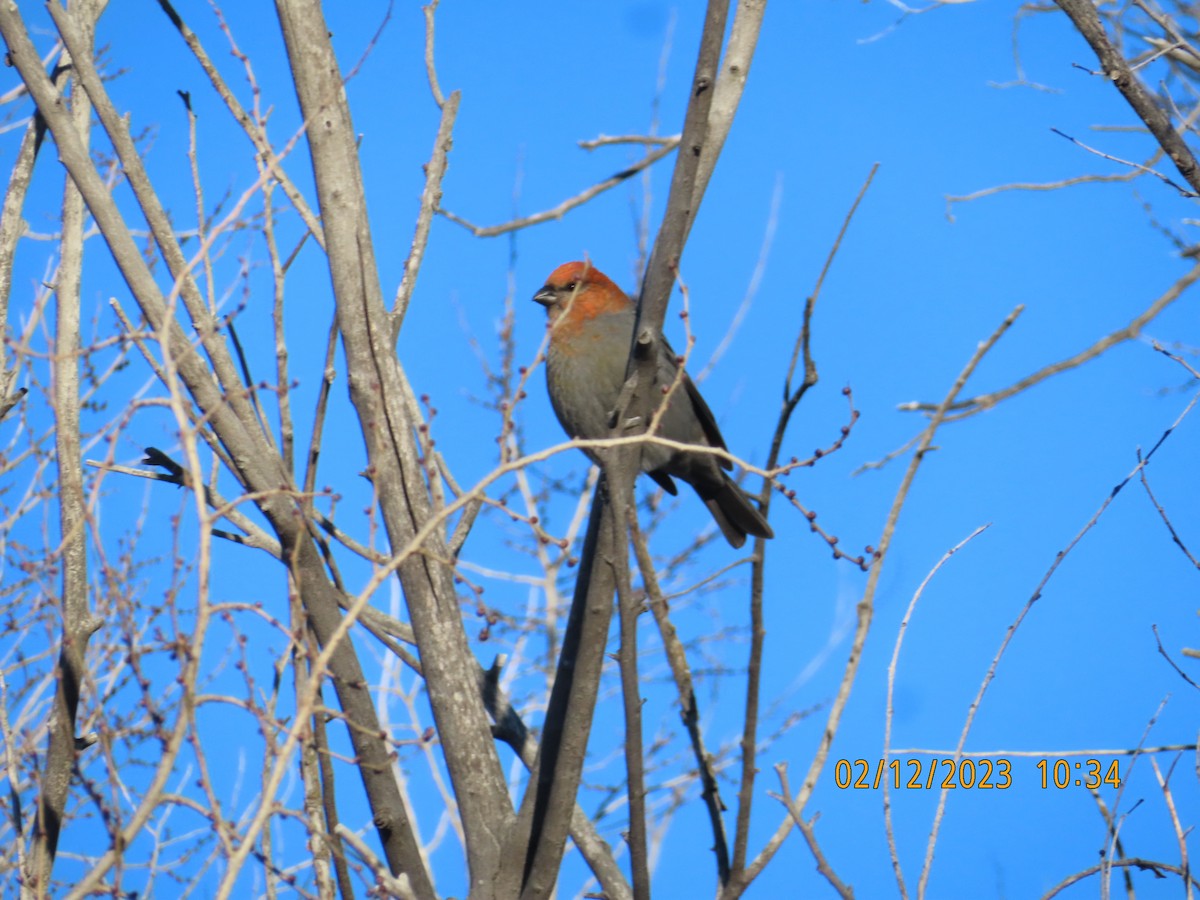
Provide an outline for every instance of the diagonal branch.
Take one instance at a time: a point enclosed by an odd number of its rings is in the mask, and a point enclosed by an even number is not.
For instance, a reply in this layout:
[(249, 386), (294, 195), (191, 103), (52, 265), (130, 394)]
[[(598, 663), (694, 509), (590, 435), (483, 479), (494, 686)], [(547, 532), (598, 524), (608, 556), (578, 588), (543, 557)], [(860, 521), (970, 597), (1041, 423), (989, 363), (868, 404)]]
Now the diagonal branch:
[[(756, 544), (751, 580), (750, 614), (751, 626), (751, 644), (747, 669), (746, 702), (741, 743), (741, 769), (738, 796), (737, 820), (730, 873), (735, 877), (745, 869), (756, 779), (758, 772), (757, 758), (760, 693), (763, 650), (766, 634), (763, 606), (766, 557), (766, 543), (759, 539)], [(799, 333), (795, 342), (784, 384), (784, 394), (767, 458), (766, 469), (771, 470), (777, 465), (791, 418), (803, 397), (818, 381), (818, 370), (811, 351), (812, 317), (826, 277), (831, 268), (850, 225), (878, 170), (878, 162), (872, 167), (845, 217), (811, 293), (806, 299)], [(770, 479), (765, 479), (759, 495), (760, 509), (765, 517), (769, 514), (772, 496)], [(801, 383), (792, 386), (798, 364), (802, 366)], [(842, 393), (849, 394), (848, 386)]]
[[(1067, 358), (1050, 364), (1004, 388), (956, 402), (950, 408), (946, 421), (951, 422), (966, 418), (984, 411), (1017, 394), (1022, 392), (1051, 377), (1082, 365), (1099, 356), (1115, 345), (1138, 338), (1145, 326), (1177, 300), (1200, 279), (1200, 263), (1197, 263), (1127, 324), (1103, 337), (1090, 346)], [(936, 403), (909, 401), (896, 407), (901, 411), (916, 411), (931, 413), (939, 407)]]
[(1200, 166), (1191, 150), (1172, 124), (1169, 117), (1130, 68), (1123, 56), (1110, 40), (1094, 4), (1089, 0), (1055, 0), (1056, 4), (1069, 16), (1075, 26), (1096, 54), (1106, 77), (1110, 79), (1174, 163), (1179, 172), (1196, 193), (1200, 193)]
[(414, 236), (392, 310), (393, 330), (398, 335), (415, 289), (417, 273), (423, 260), (430, 233), (433, 217), (442, 198), (441, 182), (447, 172), (449, 152), (452, 144), (452, 133), (461, 97), (460, 91), (455, 91), (441, 106), (442, 114), (431, 157), (426, 167), (426, 181), (422, 193)]
[(437, 213), (469, 230), (475, 237), (492, 237), (508, 233), (538, 224), (561, 219), (567, 213), (652, 165), (673, 151), (678, 145), (678, 140), (671, 139), (666, 144), (653, 150), (627, 168), (567, 199), (550, 209), (493, 226), (479, 226), (439, 206)]
[(728, 838), (723, 817), (725, 805), (721, 797), (712, 755), (705, 746), (698, 703), (691, 670), (683, 643), (670, 619), (668, 602), (662, 592), (644, 536), (634, 518), (630, 523), (633, 530), (633, 544), (649, 607), (656, 621), (679, 697), (680, 713), (692, 745), (701, 784), (701, 795), (707, 809), (713, 836), (719, 882), (723, 883), (728, 879), (730, 867)]

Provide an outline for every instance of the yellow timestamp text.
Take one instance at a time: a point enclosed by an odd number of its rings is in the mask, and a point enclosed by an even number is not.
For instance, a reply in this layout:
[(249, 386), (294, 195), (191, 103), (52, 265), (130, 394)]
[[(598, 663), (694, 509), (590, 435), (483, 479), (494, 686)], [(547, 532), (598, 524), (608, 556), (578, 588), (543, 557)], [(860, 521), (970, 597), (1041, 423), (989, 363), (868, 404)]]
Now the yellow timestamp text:
[[(903, 789), (1007, 789), (1013, 786), (1012, 762), (1007, 758), (930, 758), (912, 759), (838, 759), (834, 766), (834, 782), (839, 789), (877, 790), (885, 786), (896, 790)], [(1064, 759), (1041, 758), (1034, 764), (1039, 774), (1041, 788), (1046, 790), (1079, 787), (1096, 790), (1106, 786), (1119, 789), (1122, 784), (1118, 760), (1104, 761), (1092, 758), (1075, 761)]]
[(1044, 789), (1065, 789), (1073, 786), (1096, 790), (1105, 785), (1120, 789), (1121, 783), (1118, 760), (1112, 760), (1106, 763), (1094, 758), (1090, 758), (1080, 761), (1069, 761), (1065, 759), (1040, 759), (1036, 764), (1040, 777), (1040, 786)]
[(864, 789), (877, 790), (886, 785), (894, 789), (1009, 789), (1012, 785), (1012, 766), (1008, 758), (928, 759), (891, 760), (839, 759), (834, 764), (834, 779), (837, 787), (843, 789)]

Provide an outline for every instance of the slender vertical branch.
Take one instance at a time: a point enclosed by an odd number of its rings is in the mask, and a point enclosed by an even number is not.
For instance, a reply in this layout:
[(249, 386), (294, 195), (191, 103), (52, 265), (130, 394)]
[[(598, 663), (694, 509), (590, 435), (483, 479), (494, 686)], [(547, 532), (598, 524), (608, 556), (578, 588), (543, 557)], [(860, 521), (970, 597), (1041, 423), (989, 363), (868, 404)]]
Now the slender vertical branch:
[(637, 527), (636, 519), (631, 519), (632, 541), (651, 612), (655, 618), (679, 699), (681, 717), (689, 736), (701, 783), (701, 796), (708, 811), (717, 866), (718, 882), (723, 883), (728, 879), (730, 868), (729, 843), (723, 817), (725, 807), (721, 797), (712, 758), (705, 746), (697, 698), (691, 671), (683, 644), (670, 618), (668, 604), (659, 584), (644, 535)]
[(699, 161), (692, 196), (692, 215), (694, 219), (716, 165), (720, 152), (729, 133), (746, 84), (766, 8), (766, 0), (738, 0), (732, 25), (717, 79), (708, 115), (709, 131)]
[[(414, 434), (417, 423), (409, 413), (412, 392), (394, 352), (394, 332), (381, 296), (355, 134), (328, 27), (319, 6), (303, 0), (277, 0), (276, 8), (307, 133), (351, 395), (366, 446), (373, 486), (393, 550), (404, 549), (433, 518), (428, 486)], [(444, 755), (462, 818), (473, 897), (488, 898), (507, 859), (501, 852), (515, 817), (484, 705), (474, 682), (472, 660), (444, 541), (444, 524), (424, 538), (423, 553), (406, 555), (397, 567), (412, 624), (422, 655), (422, 667)], [(389, 865), (420, 865), (421, 876), (428, 878), (424, 861), (414, 857), (411, 844), (402, 859), (389, 857)], [(417, 893), (432, 893), (430, 885)]]
[[(299, 771), (303, 788), (303, 806), (309, 833), (309, 847), (319, 897), (333, 897), (331, 856), (342, 853), (340, 839), (331, 832), (337, 821), (330, 823), (326, 820), (327, 800), (332, 807), (334, 798), (331, 790), (327, 792), (321, 778), (321, 749), (317, 734), (323, 714), (319, 709), (310, 716), (311, 724), (300, 752)], [(299, 592), (289, 580), (288, 587), (288, 603), (290, 631), (293, 636), (289, 662), (293, 680), (294, 697), (297, 707), (303, 704), (303, 685), (311, 674), (308, 649), (315, 640), (307, 626)], [(319, 708), (321, 689), (318, 684), (315, 688)], [(339, 881), (343, 862), (338, 871)]]
[[(63, 189), (61, 258), (56, 287), (54, 379), (55, 433), (61, 537), (61, 644), (56, 676), (54, 708), (38, 800), (37, 818), (30, 863), (29, 880), (37, 897), (47, 897), (77, 752), (76, 723), (81, 690), (87, 681), (86, 654), (89, 639), (102, 623), (91, 615), (87, 567), (87, 516), (83, 480), (80, 411), (80, 311), (85, 205), (79, 192), (68, 174)], [(91, 107), (84, 91), (75, 84), (70, 103), (71, 124), (85, 148), (89, 140)], [(79, 18), (83, 40), (91, 47), (96, 21), (105, 6), (104, 0), (74, 0), (71, 12)]]
[[(616, 554), (613, 562), (616, 578), (620, 641), (618, 658), (623, 702), (625, 733), (624, 746), (629, 817), (628, 838), (634, 900), (650, 900), (650, 890), (645, 796), (646, 792), (642, 716), (641, 680), (639, 676), (637, 629), (641, 603), (634, 596), (630, 581), (627, 536), (636, 515), (631, 482), (623, 485), (615, 481), (611, 497), (612, 513), (610, 522)], [(608, 470), (618, 477), (627, 470)]]
[[(691, 91), (664, 216), (651, 253), (641, 291), (635, 337), (646, 325), (660, 331), (664, 322), (669, 295), (677, 273), (681, 255), (702, 197), (697, 194), (697, 176), (709, 129), (709, 111), (712, 105), (730, 0), (708, 0), (697, 62), (691, 84)], [(715, 165), (715, 154), (709, 167)]]
[[(741, 744), (741, 767), (737, 817), (731, 875), (736, 877), (745, 867), (757, 769), (757, 736), (760, 696), (761, 670), (766, 631), (763, 613), (763, 598), (765, 586), (766, 543), (761, 539), (756, 539), (750, 598), (751, 642), (747, 672), (746, 703)], [(854, 216), (873, 180), (878, 168), (877, 162), (872, 167), (844, 220), (818, 277), (812, 293), (805, 301), (800, 331), (797, 337), (785, 379), (783, 401), (765, 466), (768, 471), (777, 466), (791, 417), (806, 393), (818, 383), (818, 371), (811, 352), (812, 318), (825, 278), (831, 267)], [(758, 498), (763, 516), (768, 516), (772, 497), (771, 482), (765, 479)], [(793, 388), (793, 380), (799, 363), (803, 372), (800, 383)]]
[[(276, 240), (274, 211), (271, 204), (275, 182), (269, 179), (264, 183), (263, 200), (263, 231), (271, 267), (273, 294), (272, 321), (275, 341), (276, 375), (276, 387), (279, 422), (279, 449), (285, 470), (295, 474), (294, 442), (295, 434), (290, 402), (291, 388), (288, 362), (289, 358), (284, 321), (284, 284), (286, 269), (280, 257)], [(263, 164), (259, 159), (260, 172)]]
[(541, 743), (506, 851), (522, 860), (520, 873), (505, 872), (496, 892), (498, 897), (518, 895), (524, 900), (541, 900), (554, 893), (591, 728), (612, 614), (615, 585), (613, 530), (607, 504), (602, 500), (609, 488), (602, 476), (595, 489), (572, 603), (546, 712)]
[(406, 259), (402, 278), (392, 310), (393, 328), (398, 335), (415, 289), (416, 281), (428, 242), (433, 217), (440, 204), (442, 196), (441, 182), (447, 172), (449, 152), (452, 145), (452, 134), (461, 96), (460, 91), (454, 91), (442, 106), (442, 114), (430, 161), (426, 165), (426, 182), (422, 193), (415, 231), (409, 255)]
[[(22, 214), (36, 159), (45, 135), (45, 122), (36, 112), (30, 119), (18, 149), (0, 210), (0, 323), (6, 323), (11, 291), (12, 275), (17, 243), (26, 226)], [(13, 408), (26, 391), (12, 392), (12, 386), (17, 376), (17, 362), (9, 363), (7, 357), (7, 343), (0, 339), (0, 421)], [(65, 70), (60, 70), (60, 80), (66, 77)]]
[(446, 173), (452, 133), (461, 97), (460, 91), (454, 91), (448, 99), (443, 96), (438, 81), (434, 59), (435, 14), (439, 0), (433, 0), (422, 8), (426, 25), (425, 62), (432, 95), (442, 114), (431, 157), (425, 168), (426, 179), (421, 198), (413, 240), (392, 310), (393, 330), (398, 335), (414, 291), (417, 277), (428, 241), (433, 217), (440, 205), (442, 196), (441, 183)]
[[(886, 701), (883, 746), (883, 759), (885, 763), (891, 756), (891, 737), (894, 713), (895, 679), (900, 652), (906, 632), (916, 607), (925, 589), (945, 563), (968, 543), (991, 525), (986, 524), (975, 529), (972, 533), (946, 552), (930, 571), (914, 593), (900, 623), (887, 672)], [(893, 869), (902, 900), (908, 900), (909, 892), (904, 878), (893, 824), (890, 781), (884, 778), (882, 788), (884, 827)]]

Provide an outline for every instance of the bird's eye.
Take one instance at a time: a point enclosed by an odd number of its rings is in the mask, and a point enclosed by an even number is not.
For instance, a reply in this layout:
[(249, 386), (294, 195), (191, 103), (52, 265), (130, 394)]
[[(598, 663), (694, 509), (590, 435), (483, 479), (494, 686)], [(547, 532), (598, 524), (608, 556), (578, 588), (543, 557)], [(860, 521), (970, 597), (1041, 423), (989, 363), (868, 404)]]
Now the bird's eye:
[(577, 287), (579, 283), (573, 281), (566, 284), (566, 291), (574, 291)]

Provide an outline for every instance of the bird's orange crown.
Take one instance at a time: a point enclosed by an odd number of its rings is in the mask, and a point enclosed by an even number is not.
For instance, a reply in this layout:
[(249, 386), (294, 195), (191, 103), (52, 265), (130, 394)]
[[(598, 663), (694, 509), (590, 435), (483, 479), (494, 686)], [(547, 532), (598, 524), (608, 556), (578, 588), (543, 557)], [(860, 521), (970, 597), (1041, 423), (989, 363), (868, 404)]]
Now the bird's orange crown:
[(590, 262), (584, 261), (572, 261), (563, 264), (556, 268), (547, 279), (546, 285), (552, 287), (560, 289), (567, 287), (571, 282), (576, 282), (582, 285), (611, 288), (620, 291), (616, 284)]

